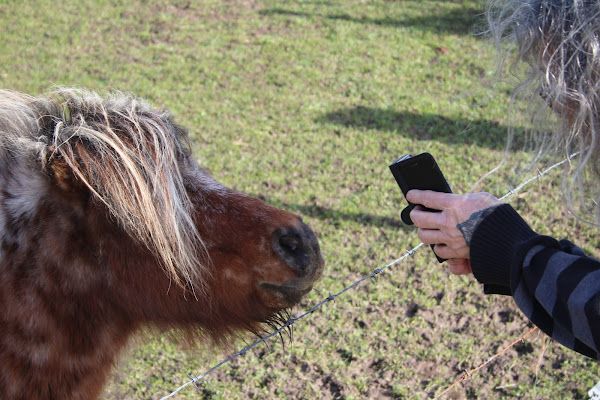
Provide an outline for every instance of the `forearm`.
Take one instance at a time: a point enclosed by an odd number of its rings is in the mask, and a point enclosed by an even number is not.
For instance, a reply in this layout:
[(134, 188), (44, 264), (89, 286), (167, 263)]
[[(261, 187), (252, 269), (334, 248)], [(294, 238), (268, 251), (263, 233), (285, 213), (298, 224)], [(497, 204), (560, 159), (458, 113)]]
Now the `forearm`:
[(590, 357), (598, 359), (600, 345), (600, 310), (598, 302), (600, 295), (600, 262), (593, 258), (585, 256), (577, 247), (572, 247), (566, 242), (560, 242), (548, 237), (541, 237), (531, 243), (532, 247), (522, 255), (523, 259), (522, 266), (515, 266), (511, 284), (514, 292), (513, 296), (517, 304), (527, 317), (549, 335), (564, 345)]
[(504, 205), (484, 219), (474, 233), (471, 250), (471, 264), (475, 277), (486, 286), (506, 289), (506, 294), (512, 294), (518, 306), (529, 319), (555, 340), (568, 347), (593, 358), (598, 358), (597, 352), (600, 341), (600, 312), (597, 304), (600, 290), (600, 262), (587, 256), (579, 249), (566, 241), (559, 242), (552, 238), (535, 234), (510, 206)]

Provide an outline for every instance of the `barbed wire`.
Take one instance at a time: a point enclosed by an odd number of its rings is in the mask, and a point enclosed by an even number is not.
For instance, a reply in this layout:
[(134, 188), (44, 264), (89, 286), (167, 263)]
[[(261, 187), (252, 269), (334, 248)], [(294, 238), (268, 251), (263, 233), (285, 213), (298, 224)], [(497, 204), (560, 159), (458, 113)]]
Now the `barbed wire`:
[[(268, 340), (272, 337), (278, 335), (283, 331), (290, 327), (298, 321), (313, 313), (327, 303), (333, 300), (344, 293), (356, 287), (365, 281), (374, 277), (383, 271), (412, 255), (425, 244), (421, 243), (409, 250), (402, 256), (380, 268), (375, 269), (369, 274), (364, 276), (360, 279), (336, 293), (330, 295), (299, 316), (293, 318), (289, 318), (288, 321), (275, 331), (263, 337), (229, 357), (223, 360), (202, 374), (194, 376), (187, 375), (190, 380), (176, 389), (168, 395), (161, 398), (160, 400), (165, 400), (173, 397), (182, 390), (188, 386), (196, 383), (211, 373), (225, 364), (241, 356), (243, 356), (250, 350), (259, 344)], [(498, 200), (503, 200), (513, 195), (530, 183), (546, 175), (552, 170), (570, 161), (571, 158), (575, 157), (579, 153), (575, 153), (570, 157), (559, 162), (549, 167), (543, 171), (539, 171), (537, 175), (525, 181), (515, 188), (510, 190)]]
[(451, 385), (434, 397), (434, 400), (436, 400), (440, 398), (458, 384), (464, 380), (468, 378), (473, 374), (491, 362), (514, 346), (518, 343), (524, 340), (524, 339), (539, 328), (535, 326), (522, 335), (493, 356), (479, 365), (479, 366), (472, 369), (464, 372), (462, 376)]
[(167, 396), (160, 399), (163, 400), (170, 398), (186, 387), (197, 382), (223, 365), (238, 357), (243, 355), (257, 345), (279, 334), (283, 331), (308, 315), (314, 312), (326, 303), (331, 301), (340, 295), (353, 288), (359, 285), (364, 281), (369, 279), (380, 273), (387, 268), (401, 261), (416, 252), (424, 244), (420, 242), (420, 244), (409, 250), (401, 257), (391, 262), (383, 267), (377, 269), (340, 291), (334, 294), (331, 294), (326, 298), (298, 317), (288, 319), (286, 323), (273, 332), (261, 338), (255, 342), (244, 348), (228, 358), (220, 362), (203, 374), (192, 377), (188, 376), (191, 380), (182, 385)]

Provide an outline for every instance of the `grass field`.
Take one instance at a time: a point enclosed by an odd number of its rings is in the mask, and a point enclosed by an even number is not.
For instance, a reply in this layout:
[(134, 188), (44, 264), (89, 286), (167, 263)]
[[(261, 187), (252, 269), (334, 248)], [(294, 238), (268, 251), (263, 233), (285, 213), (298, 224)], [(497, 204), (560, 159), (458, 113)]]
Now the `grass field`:
[[(507, 163), (476, 187), (500, 196), (536, 172), (521, 168), (532, 155), (521, 151), (505, 152), (505, 138), (510, 125), (508, 87), (492, 84), (493, 51), (485, 40), (473, 34), (484, 8), (484, 0), (434, 1), (368, 1), (150, 0), (142, 1), (72, 0), (60, 2), (0, 0), (0, 87), (37, 94), (55, 85), (82, 86), (101, 91), (115, 89), (133, 92), (174, 113), (178, 122), (191, 130), (196, 158), (224, 184), (299, 214), (318, 232), (327, 265), (323, 279), (292, 313), (296, 315), (398, 257), (420, 242), (413, 228), (402, 225), (399, 214), (404, 202), (387, 166), (399, 155), (427, 151), (434, 154), (455, 192), (468, 192), (479, 179), (507, 155)], [(429, 399), (528, 330), (530, 326), (508, 297), (486, 297), (472, 277), (452, 277), (425, 247), (382, 274), (337, 298), (295, 325), (292, 343), (272, 340), (217, 370), (198, 384), (183, 391), (175, 398), (236, 399)], [(583, 398), (600, 377), (599, 366), (535, 333), (458, 385), (445, 398), (510, 398), (543, 399)], [(254, 340), (249, 336), (226, 349), (183, 348), (164, 338), (134, 341), (119, 362), (103, 396), (107, 399), (158, 399), (195, 376)], [(598, 255), (598, 231), (576, 221), (562, 208), (556, 172), (507, 200), (541, 233), (570, 238), (591, 254)]]

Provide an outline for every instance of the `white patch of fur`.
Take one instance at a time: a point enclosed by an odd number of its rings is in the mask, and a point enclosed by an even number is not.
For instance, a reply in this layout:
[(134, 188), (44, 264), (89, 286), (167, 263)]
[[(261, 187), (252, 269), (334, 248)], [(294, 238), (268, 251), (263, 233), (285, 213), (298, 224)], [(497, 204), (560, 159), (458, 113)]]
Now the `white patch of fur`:
[(7, 182), (7, 190), (12, 197), (5, 199), (4, 203), (7, 211), (12, 218), (19, 219), (28, 219), (32, 217), (38, 208), (39, 203), (45, 192), (44, 187), (45, 183), (40, 176), (28, 170), (21, 165), (12, 168), (12, 173), (14, 177), (11, 181)]
[(199, 163), (190, 159), (188, 164), (182, 169), (182, 172), (187, 175), (197, 183), (203, 192), (213, 192), (221, 195), (225, 195), (231, 190), (210, 176), (207, 171), (200, 167)]
[[(8, 237), (9, 228), (6, 226), (7, 220), (21, 223), (33, 217), (36, 211), (39, 207), (40, 202), (46, 192), (44, 180), (39, 174), (33, 173), (25, 166), (21, 164), (16, 164), (2, 166), (5, 168), (10, 168), (11, 175), (8, 180), (0, 183), (2, 190), (0, 193), (0, 240), (14, 241), (17, 238)], [(2, 194), (7, 192), (9, 196)]]
[(241, 285), (245, 285), (249, 283), (250, 282), (250, 278), (247, 274), (241, 273), (237, 273), (231, 269), (229, 268), (228, 268), (224, 270), (224, 275), (225, 279), (235, 282)]

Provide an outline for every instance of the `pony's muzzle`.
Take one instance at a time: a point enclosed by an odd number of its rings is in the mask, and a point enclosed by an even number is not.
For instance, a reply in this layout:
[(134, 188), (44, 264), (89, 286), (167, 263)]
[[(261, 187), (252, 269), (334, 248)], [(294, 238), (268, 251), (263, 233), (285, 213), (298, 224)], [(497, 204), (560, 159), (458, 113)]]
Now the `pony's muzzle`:
[(273, 248), (277, 255), (292, 269), (298, 273), (298, 277), (304, 277), (315, 280), (320, 276), (323, 268), (323, 261), (318, 242), (314, 233), (307, 225), (300, 221), (300, 226), (281, 228), (274, 232), (273, 239)]
[(286, 266), (295, 273), (295, 276), (282, 282), (277, 283), (264, 281), (258, 283), (259, 287), (265, 289), (268, 296), (268, 303), (275, 308), (286, 308), (298, 303), (302, 297), (312, 289), (313, 285), (322, 275), (324, 263), (316, 236), (312, 230), (298, 218), (297, 224), (275, 230), (272, 237), (272, 246), (275, 253)]

